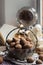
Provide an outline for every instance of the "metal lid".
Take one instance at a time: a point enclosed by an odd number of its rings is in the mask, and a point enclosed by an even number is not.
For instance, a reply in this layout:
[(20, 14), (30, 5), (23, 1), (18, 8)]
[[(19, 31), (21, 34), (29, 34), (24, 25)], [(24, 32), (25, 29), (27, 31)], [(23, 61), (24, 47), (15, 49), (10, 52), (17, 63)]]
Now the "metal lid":
[(33, 8), (28, 7), (24, 7), (20, 9), (19, 9), (17, 13), (17, 21), (21, 24), (22, 24), (26, 27), (28, 27), (32, 25), (36, 24), (37, 20), (38, 20), (38, 16), (35, 9)]

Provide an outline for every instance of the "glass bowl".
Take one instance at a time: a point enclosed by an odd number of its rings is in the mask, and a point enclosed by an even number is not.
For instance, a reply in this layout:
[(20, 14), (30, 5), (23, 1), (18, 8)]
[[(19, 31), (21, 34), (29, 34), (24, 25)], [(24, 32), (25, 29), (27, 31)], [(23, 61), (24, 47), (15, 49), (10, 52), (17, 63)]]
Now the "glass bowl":
[[(12, 39), (16, 33), (20, 31), (20, 28), (18, 27), (16, 28), (15, 28), (9, 32), (6, 38), (6, 49), (8, 50), (8, 54), (9, 56), (14, 58), (17, 59), (22, 60), (23, 61), (24, 59), (25, 61), (28, 56), (32, 56), (36, 47), (37, 47), (37, 42), (38, 42), (37, 38), (34, 33), (30, 30), (30, 33), (31, 31), (36, 40), (34, 44), (34, 47), (33, 47), (29, 49), (23, 49), (25, 48), (21, 49), (17, 49), (11, 48), (7, 42), (8, 39)], [(21, 29), (24, 30), (26, 31), (26, 28)], [(25, 33), (24, 32), (24, 34), (25, 34)], [(35, 43), (36, 43), (36, 44), (35, 45)]]

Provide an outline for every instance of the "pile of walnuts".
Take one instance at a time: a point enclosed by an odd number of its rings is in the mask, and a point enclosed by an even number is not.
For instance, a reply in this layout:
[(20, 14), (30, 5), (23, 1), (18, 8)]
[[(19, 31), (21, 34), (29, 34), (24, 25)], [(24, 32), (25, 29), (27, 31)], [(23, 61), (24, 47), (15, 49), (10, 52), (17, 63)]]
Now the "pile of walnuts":
[(34, 47), (34, 43), (32, 42), (31, 38), (28, 37), (28, 36), (21, 34), (15, 34), (14, 38), (12, 40), (8, 39), (7, 42), (10, 46), (11, 47), (17, 49), (30, 49)]

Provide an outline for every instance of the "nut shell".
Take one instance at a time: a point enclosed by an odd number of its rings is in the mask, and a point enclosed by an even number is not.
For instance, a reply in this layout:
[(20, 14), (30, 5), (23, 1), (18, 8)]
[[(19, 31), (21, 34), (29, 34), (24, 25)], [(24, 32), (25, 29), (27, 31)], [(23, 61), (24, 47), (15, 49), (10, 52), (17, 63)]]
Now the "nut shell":
[(9, 44), (13, 41), (9, 39), (5, 42), (7, 42)]
[(39, 58), (36, 62), (36, 64), (42, 64), (42, 62)]
[(43, 55), (41, 55), (43, 54), (39, 55), (39, 59), (43, 61)]
[(20, 43), (22, 46), (26, 44), (27, 43), (25, 38), (21, 37), (23, 38), (20, 38)]
[(28, 49), (33, 47), (33, 45), (29, 43), (26, 43), (24, 46), (25, 49)]
[(36, 52), (39, 51), (40, 52), (41, 51), (40, 48), (36, 48)]
[(14, 37), (13, 40), (13, 42), (17, 42), (19, 39), (16, 37)]
[(19, 39), (16, 43), (16, 44), (20, 44), (20, 40)]
[(19, 44), (16, 44), (15, 47), (15, 49), (21, 49), (23, 47)]
[(28, 57), (27, 60), (28, 63), (33, 63), (34, 61), (35, 60), (31, 57)]
[(9, 46), (14, 47), (15, 46), (15, 42), (13, 42), (9, 44), (11, 45)]
[(3, 61), (3, 57), (1, 56), (0, 56), (0, 63), (1, 65)]
[(30, 42), (32, 41), (30, 37), (29, 39), (27, 36), (26, 40)]

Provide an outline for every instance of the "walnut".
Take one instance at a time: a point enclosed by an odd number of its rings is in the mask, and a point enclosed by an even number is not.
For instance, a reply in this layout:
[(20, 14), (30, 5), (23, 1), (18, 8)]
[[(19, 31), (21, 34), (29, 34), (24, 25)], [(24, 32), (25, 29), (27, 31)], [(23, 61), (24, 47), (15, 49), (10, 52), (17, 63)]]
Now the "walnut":
[(41, 54), (40, 56), (39, 54), (39, 59), (43, 61), (43, 54)]
[(16, 44), (15, 47), (17, 49), (21, 49), (23, 47), (19, 44)]
[(0, 56), (0, 65), (3, 61), (3, 58), (4, 57)]
[(27, 60), (28, 63), (33, 63), (34, 61), (35, 60), (31, 57), (28, 57)]
[(42, 64), (42, 62), (39, 58), (36, 62), (36, 64)]

